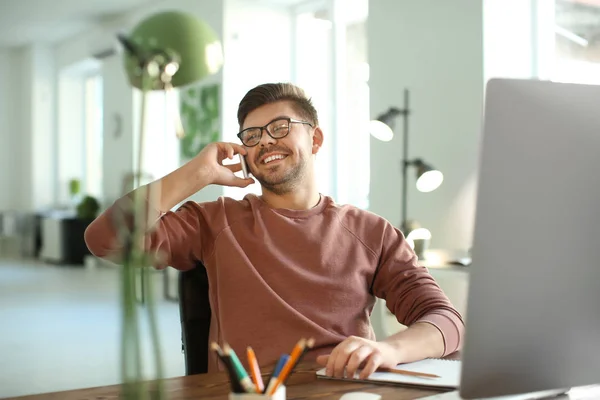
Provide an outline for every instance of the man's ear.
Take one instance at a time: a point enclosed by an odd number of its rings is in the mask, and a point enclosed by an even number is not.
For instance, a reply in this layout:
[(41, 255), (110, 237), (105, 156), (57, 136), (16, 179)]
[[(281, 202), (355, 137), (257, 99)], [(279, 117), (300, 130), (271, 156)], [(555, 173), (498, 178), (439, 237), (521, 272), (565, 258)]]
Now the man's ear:
[(312, 154), (317, 154), (320, 148), (322, 147), (324, 138), (323, 133), (320, 127), (316, 127), (312, 136), (312, 143), (313, 141), (312, 150)]

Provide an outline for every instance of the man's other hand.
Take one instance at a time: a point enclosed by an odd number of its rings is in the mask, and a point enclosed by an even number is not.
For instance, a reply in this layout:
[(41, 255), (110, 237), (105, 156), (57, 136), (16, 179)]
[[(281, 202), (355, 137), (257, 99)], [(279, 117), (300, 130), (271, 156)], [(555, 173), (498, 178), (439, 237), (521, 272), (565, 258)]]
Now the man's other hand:
[(341, 378), (345, 377), (354, 378), (356, 372), (360, 369), (359, 379), (365, 379), (379, 368), (395, 368), (400, 361), (400, 356), (397, 349), (390, 344), (385, 342), (378, 342), (355, 336), (350, 336), (335, 347), (330, 355), (322, 355), (317, 358), (317, 362), (326, 367), (326, 375), (332, 377)]

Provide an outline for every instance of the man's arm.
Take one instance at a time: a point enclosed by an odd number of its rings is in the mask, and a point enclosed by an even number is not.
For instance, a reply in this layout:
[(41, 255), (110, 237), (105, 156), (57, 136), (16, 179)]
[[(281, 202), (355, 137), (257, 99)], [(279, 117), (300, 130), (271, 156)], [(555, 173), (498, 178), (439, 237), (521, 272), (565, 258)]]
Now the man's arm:
[(432, 357), (441, 357), (452, 353), (459, 349), (462, 341), (464, 322), (427, 269), (418, 265), (417, 258), (400, 231), (387, 223), (381, 236), (379, 264), (372, 286), (375, 295), (386, 300), (386, 306), (407, 329), (397, 333), (379, 342), (356, 337), (349, 337), (337, 346), (329, 356), (321, 357), (318, 361), (326, 365), (326, 371), (329, 376), (343, 377), (345, 369), (348, 376), (353, 376), (358, 369), (362, 369), (359, 376), (365, 378), (380, 367), (393, 367), (401, 363), (411, 362)]
[[(174, 262), (180, 264), (182, 268), (191, 267), (193, 259), (199, 259), (198, 252), (202, 238), (198, 237), (201, 227), (205, 210), (197, 204), (187, 203), (175, 212), (169, 212), (173, 207), (210, 184), (244, 187), (252, 183), (253, 179), (240, 179), (233, 174), (241, 168), (240, 164), (223, 165), (222, 161), (227, 158), (231, 159), (235, 153), (245, 154), (244, 148), (236, 144), (224, 143), (213, 143), (205, 148), (193, 159), (178, 169), (158, 180), (131, 192), (119, 199), (88, 226), (85, 233), (85, 241), (93, 255), (119, 262), (122, 247), (119, 242), (116, 221), (119, 215), (123, 215), (132, 210), (137, 197), (141, 198), (147, 209), (148, 219), (144, 224), (148, 229), (144, 239), (144, 249), (153, 253), (161, 260), (157, 267), (163, 267)], [(197, 240), (189, 240), (195, 236)]]

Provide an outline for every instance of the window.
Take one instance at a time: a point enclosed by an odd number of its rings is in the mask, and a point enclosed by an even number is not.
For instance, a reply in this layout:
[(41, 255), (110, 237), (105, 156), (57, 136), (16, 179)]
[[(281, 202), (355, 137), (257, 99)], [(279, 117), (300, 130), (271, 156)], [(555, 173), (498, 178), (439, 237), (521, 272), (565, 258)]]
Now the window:
[[(150, 91), (146, 93), (145, 127), (142, 160), (142, 171), (143, 177), (140, 184), (144, 184), (157, 179), (161, 178), (179, 167), (180, 143), (176, 133), (176, 118), (179, 99), (179, 90), (174, 88), (171, 92), (159, 91)], [(134, 142), (133, 169), (138, 171), (138, 151), (142, 98), (142, 92), (135, 88), (133, 97), (134, 107)]]
[(336, 196), (335, 183), (335, 175), (336, 138), (334, 132), (335, 115), (334, 111), (333, 58), (333, 25), (327, 8), (321, 6), (316, 9), (297, 12), (295, 19), (293, 66), (293, 83), (304, 89), (308, 96), (312, 98), (313, 103), (319, 114), (319, 124), (324, 132), (325, 140), (316, 160), (319, 173), (317, 177), (319, 190), (326, 195)]
[(312, 98), (320, 116), (320, 124), (325, 136), (325, 143), (317, 158), (319, 188), (322, 193), (333, 196), (337, 203), (347, 203), (364, 208), (368, 208), (368, 196), (370, 168), (368, 123), (369, 119), (369, 102), (366, 23), (368, 12), (368, 0), (334, 0), (320, 2), (297, 8), (294, 33), (293, 82), (305, 89)]
[[(57, 111), (58, 115), (57, 150), (58, 154), (56, 170), (57, 176), (57, 201), (61, 206), (72, 207), (79, 201), (81, 196), (89, 195), (102, 199), (103, 159), (103, 81), (100, 71), (100, 64), (94, 60), (85, 60), (61, 69), (58, 78), (58, 102)], [(72, 196), (71, 190), (78, 189), (76, 196)], [(72, 185), (75, 180), (78, 185)]]
[(555, 0), (554, 20), (555, 24), (553, 53), (552, 80), (564, 82), (587, 84), (600, 84), (600, 44), (597, 33), (600, 28), (600, 3), (576, 1)]
[(347, 157), (339, 157), (340, 167), (338, 190), (339, 202), (346, 202), (365, 209), (369, 208), (370, 164), (370, 138), (368, 125), (370, 120), (369, 91), (369, 71), (366, 32), (366, 14), (362, 14), (353, 20), (347, 20), (345, 27), (345, 74), (345, 82), (341, 82), (345, 88), (344, 102), (345, 109), (341, 109), (339, 116), (345, 123), (341, 139), (345, 145), (339, 147)]
[(85, 133), (83, 142), (84, 148), (84, 160), (83, 193), (91, 195), (101, 199), (102, 194), (103, 142), (103, 107), (102, 84), (102, 77), (98, 74), (85, 78), (84, 89), (84, 131)]

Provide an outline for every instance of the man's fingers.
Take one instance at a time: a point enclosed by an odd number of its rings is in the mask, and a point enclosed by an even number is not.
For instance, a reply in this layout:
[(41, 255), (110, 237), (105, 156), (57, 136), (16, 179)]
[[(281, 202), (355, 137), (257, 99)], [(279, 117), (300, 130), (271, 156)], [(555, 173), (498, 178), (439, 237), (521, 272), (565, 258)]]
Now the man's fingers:
[(236, 177), (234, 183), (233, 181), (232, 186), (241, 187), (239, 188), (244, 188), (256, 182), (251, 178), (244, 179)]
[(222, 142), (217, 144), (218, 151), (223, 158), (233, 159), (234, 155), (237, 154), (246, 155), (247, 151), (244, 147), (238, 144), (226, 142)]
[(331, 355), (319, 355), (321, 356), (317, 356), (316, 361), (319, 364), (325, 366), (327, 365), (327, 362), (330, 356)]
[(362, 370), (359, 375), (359, 379), (366, 379), (379, 368), (382, 363), (383, 359), (381, 355), (378, 351), (371, 352), (371, 354)]
[(333, 366), (333, 376), (339, 378), (343, 378), (345, 374), (345, 369), (349, 359), (352, 354), (355, 350), (361, 346), (361, 343), (357, 341), (350, 341), (345, 343), (341, 346), (336, 355)]
[(237, 154), (246, 155), (247, 153), (247, 151), (245, 147), (236, 143), (229, 142), (225, 144), (227, 145), (227, 147), (232, 151), (231, 155)]
[(227, 168), (234, 173), (242, 170), (241, 163), (235, 163), (237, 164), (232, 164), (222, 165)]
[(363, 363), (369, 356), (373, 350), (370, 346), (361, 346), (354, 351), (350, 356), (347, 363), (346, 368), (347, 377), (353, 379), (357, 370), (358, 370)]
[(343, 341), (335, 347), (330, 354), (327, 360), (326, 369), (326, 375), (332, 377), (334, 374), (334, 369), (337, 356), (337, 355), (341, 348), (342, 347), (346, 345), (346, 341)]
[(233, 148), (234, 149), (236, 154), (247, 155), (247, 149), (243, 146), (236, 143), (230, 143), (230, 144)]

